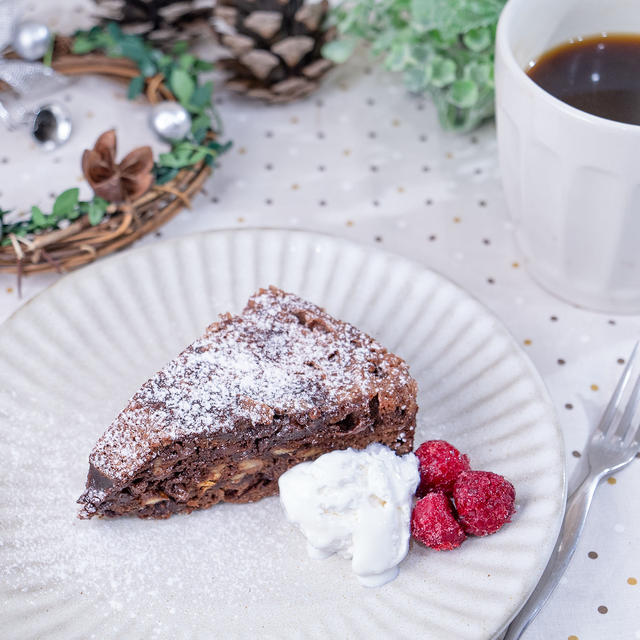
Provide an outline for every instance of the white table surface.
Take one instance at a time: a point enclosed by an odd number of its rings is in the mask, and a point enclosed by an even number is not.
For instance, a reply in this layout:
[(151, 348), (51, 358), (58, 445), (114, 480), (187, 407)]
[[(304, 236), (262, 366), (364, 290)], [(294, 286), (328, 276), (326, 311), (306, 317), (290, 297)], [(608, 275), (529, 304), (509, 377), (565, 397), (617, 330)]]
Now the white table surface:
[[(207, 229), (270, 226), (310, 229), (338, 235), (408, 256), (446, 275), (482, 301), (506, 324), (543, 376), (556, 407), (565, 438), (568, 472), (574, 468), (588, 433), (606, 403), (635, 340), (640, 336), (640, 316), (613, 316), (578, 309), (547, 294), (527, 274), (514, 243), (499, 179), (494, 126), (489, 124), (473, 134), (457, 135), (441, 132), (430, 102), (406, 95), (399, 78), (381, 71), (363, 56), (332, 73), (314, 97), (286, 106), (270, 107), (246, 102), (219, 91), (218, 108), (234, 145), (191, 208), (141, 243)], [(533, 640), (595, 640), (640, 638), (640, 505), (638, 499), (640, 464), (636, 462), (599, 488), (590, 517), (574, 559), (553, 598), (524, 637)], [(119, 156), (153, 139), (146, 125), (147, 105), (126, 102), (124, 87), (99, 78), (82, 79), (59, 96), (72, 111), (77, 128), (69, 145), (49, 155), (37, 150), (25, 133), (0, 131), (0, 203), (4, 208), (51, 207), (53, 193), (78, 185), (87, 196), (90, 192), (80, 173), (80, 155), (102, 131), (115, 126), (119, 136)], [(68, 32), (89, 22), (90, 3), (39, 0), (28, 5), (28, 13), (46, 20), (52, 27)], [(23, 297), (17, 297), (15, 277), (0, 274), (0, 323), (60, 276), (31, 276), (23, 281)]]

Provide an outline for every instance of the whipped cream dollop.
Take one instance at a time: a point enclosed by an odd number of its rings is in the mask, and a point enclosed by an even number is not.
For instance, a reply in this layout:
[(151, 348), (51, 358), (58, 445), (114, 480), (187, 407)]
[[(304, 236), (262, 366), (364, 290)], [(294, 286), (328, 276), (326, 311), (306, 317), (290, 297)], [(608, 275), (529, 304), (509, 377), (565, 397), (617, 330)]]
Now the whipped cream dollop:
[(325, 558), (335, 553), (351, 561), (353, 571), (363, 586), (380, 586), (394, 579), (398, 573), (398, 565), (408, 553), (412, 499), (419, 482), (418, 460), (412, 452), (401, 457), (382, 444), (373, 443), (363, 450), (348, 449), (326, 453), (314, 461), (300, 463), (283, 474), (279, 480), (280, 500), (288, 520), (298, 526), (307, 539), (307, 550), (312, 558)]

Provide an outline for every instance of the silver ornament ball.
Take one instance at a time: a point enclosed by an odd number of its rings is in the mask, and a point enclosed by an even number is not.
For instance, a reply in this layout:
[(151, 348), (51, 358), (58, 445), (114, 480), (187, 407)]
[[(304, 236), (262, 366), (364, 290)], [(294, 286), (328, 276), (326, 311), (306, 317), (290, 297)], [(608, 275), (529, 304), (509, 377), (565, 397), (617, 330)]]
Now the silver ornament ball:
[(52, 35), (48, 27), (44, 24), (28, 20), (17, 23), (14, 28), (12, 36), (12, 46), (18, 55), (25, 60), (32, 61), (41, 59), (47, 52), (51, 39)]
[(47, 151), (53, 150), (67, 142), (72, 132), (73, 127), (71, 117), (69, 112), (62, 104), (56, 103), (51, 103), (39, 106), (36, 110), (33, 119), (31, 129), (31, 133), (36, 142), (42, 146)]
[(153, 106), (150, 116), (150, 125), (154, 132), (164, 140), (181, 140), (185, 138), (190, 131), (191, 125), (191, 116), (183, 106), (176, 102), (162, 102)]

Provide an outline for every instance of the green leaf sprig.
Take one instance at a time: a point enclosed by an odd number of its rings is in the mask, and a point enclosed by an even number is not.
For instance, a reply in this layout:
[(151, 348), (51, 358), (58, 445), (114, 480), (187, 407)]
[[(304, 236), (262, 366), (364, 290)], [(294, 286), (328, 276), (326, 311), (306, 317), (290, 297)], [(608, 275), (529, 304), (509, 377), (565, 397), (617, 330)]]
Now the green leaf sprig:
[(402, 73), (407, 88), (412, 92), (427, 92), (434, 100), (442, 126), (448, 130), (469, 131), (494, 114), (494, 46), (497, 20), (506, 0), (344, 0), (333, 12), (331, 18), (342, 37), (326, 44), (323, 49), (323, 55), (337, 63), (344, 62), (351, 54), (359, 41), (369, 41), (373, 55), (382, 56), (387, 69)]
[[(100, 51), (110, 57), (125, 57), (135, 62), (141, 74), (133, 78), (129, 85), (127, 95), (129, 99), (135, 99), (144, 89), (146, 79), (160, 73), (164, 76), (169, 87), (177, 99), (191, 113), (192, 123), (190, 141), (174, 141), (169, 152), (161, 154), (154, 164), (154, 176), (156, 184), (163, 184), (174, 178), (181, 169), (193, 166), (202, 161), (212, 167), (218, 157), (230, 148), (231, 142), (220, 143), (207, 134), (219, 133), (221, 129), (220, 120), (213, 106), (213, 83), (209, 81), (201, 82), (199, 77), (200, 73), (211, 70), (213, 65), (189, 53), (185, 42), (177, 42), (169, 54), (154, 48), (140, 36), (124, 34), (117, 24), (109, 23), (106, 27), (96, 26), (87, 31), (79, 31), (74, 34), (73, 53), (79, 55)], [(109, 212), (110, 204), (105, 200), (96, 196), (91, 201), (79, 201), (79, 188), (71, 188), (61, 193), (56, 199), (51, 213), (46, 214), (37, 206), (32, 207), (29, 216), (17, 221), (5, 222), (10, 211), (0, 209), (0, 245), (5, 246), (11, 243), (10, 234), (23, 237), (43, 231), (60, 228), (60, 223), (66, 220), (71, 222), (86, 214), (91, 225), (98, 225)]]
[(85, 54), (99, 50), (109, 57), (124, 57), (133, 61), (140, 71), (140, 75), (133, 78), (130, 82), (127, 95), (129, 99), (134, 99), (143, 92), (146, 79), (162, 73), (173, 94), (198, 122), (197, 126), (216, 130), (218, 122), (213, 113), (212, 95), (213, 91), (213, 83), (209, 81), (201, 83), (199, 77), (200, 73), (213, 69), (213, 65), (189, 53), (187, 42), (177, 42), (169, 54), (154, 48), (140, 36), (125, 34), (116, 23), (108, 23), (106, 27), (96, 26), (87, 31), (79, 31), (74, 35), (73, 54)]
[[(181, 169), (192, 166), (203, 161), (209, 166), (213, 166), (217, 158), (231, 147), (231, 142), (219, 143), (215, 140), (205, 140), (203, 135), (197, 144), (185, 141), (174, 143), (170, 152), (161, 154), (154, 165), (154, 174), (156, 183), (163, 184), (174, 178)], [(198, 136), (194, 137), (198, 141)]]
[(105, 200), (95, 195), (90, 201), (79, 201), (79, 188), (72, 188), (66, 190), (59, 195), (54, 202), (51, 214), (46, 214), (37, 206), (31, 207), (30, 218), (10, 223), (4, 221), (4, 217), (11, 212), (0, 209), (0, 245), (5, 246), (11, 244), (10, 235), (12, 234), (18, 237), (22, 237), (45, 230), (59, 228), (61, 221), (73, 222), (83, 215), (87, 214), (91, 225), (97, 225), (104, 217), (110, 204)]

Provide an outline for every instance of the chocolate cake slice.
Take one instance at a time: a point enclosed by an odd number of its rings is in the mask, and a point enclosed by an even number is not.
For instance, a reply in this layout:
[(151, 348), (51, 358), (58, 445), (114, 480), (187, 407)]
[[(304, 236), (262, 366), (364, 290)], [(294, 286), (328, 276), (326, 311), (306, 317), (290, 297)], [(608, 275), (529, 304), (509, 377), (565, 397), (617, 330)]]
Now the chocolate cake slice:
[(91, 454), (86, 489), (78, 501), (82, 506), (80, 517), (134, 515), (163, 519), (174, 513), (209, 507), (219, 501), (251, 502), (277, 492), (279, 476), (290, 467), (334, 449), (362, 448), (374, 441), (384, 443), (401, 455), (412, 450), (415, 424), (417, 386), (403, 360), (390, 353), (369, 336), (298, 297), (272, 287), (255, 293), (240, 316), (224, 315), (200, 337), (140, 388), (98, 441)]

